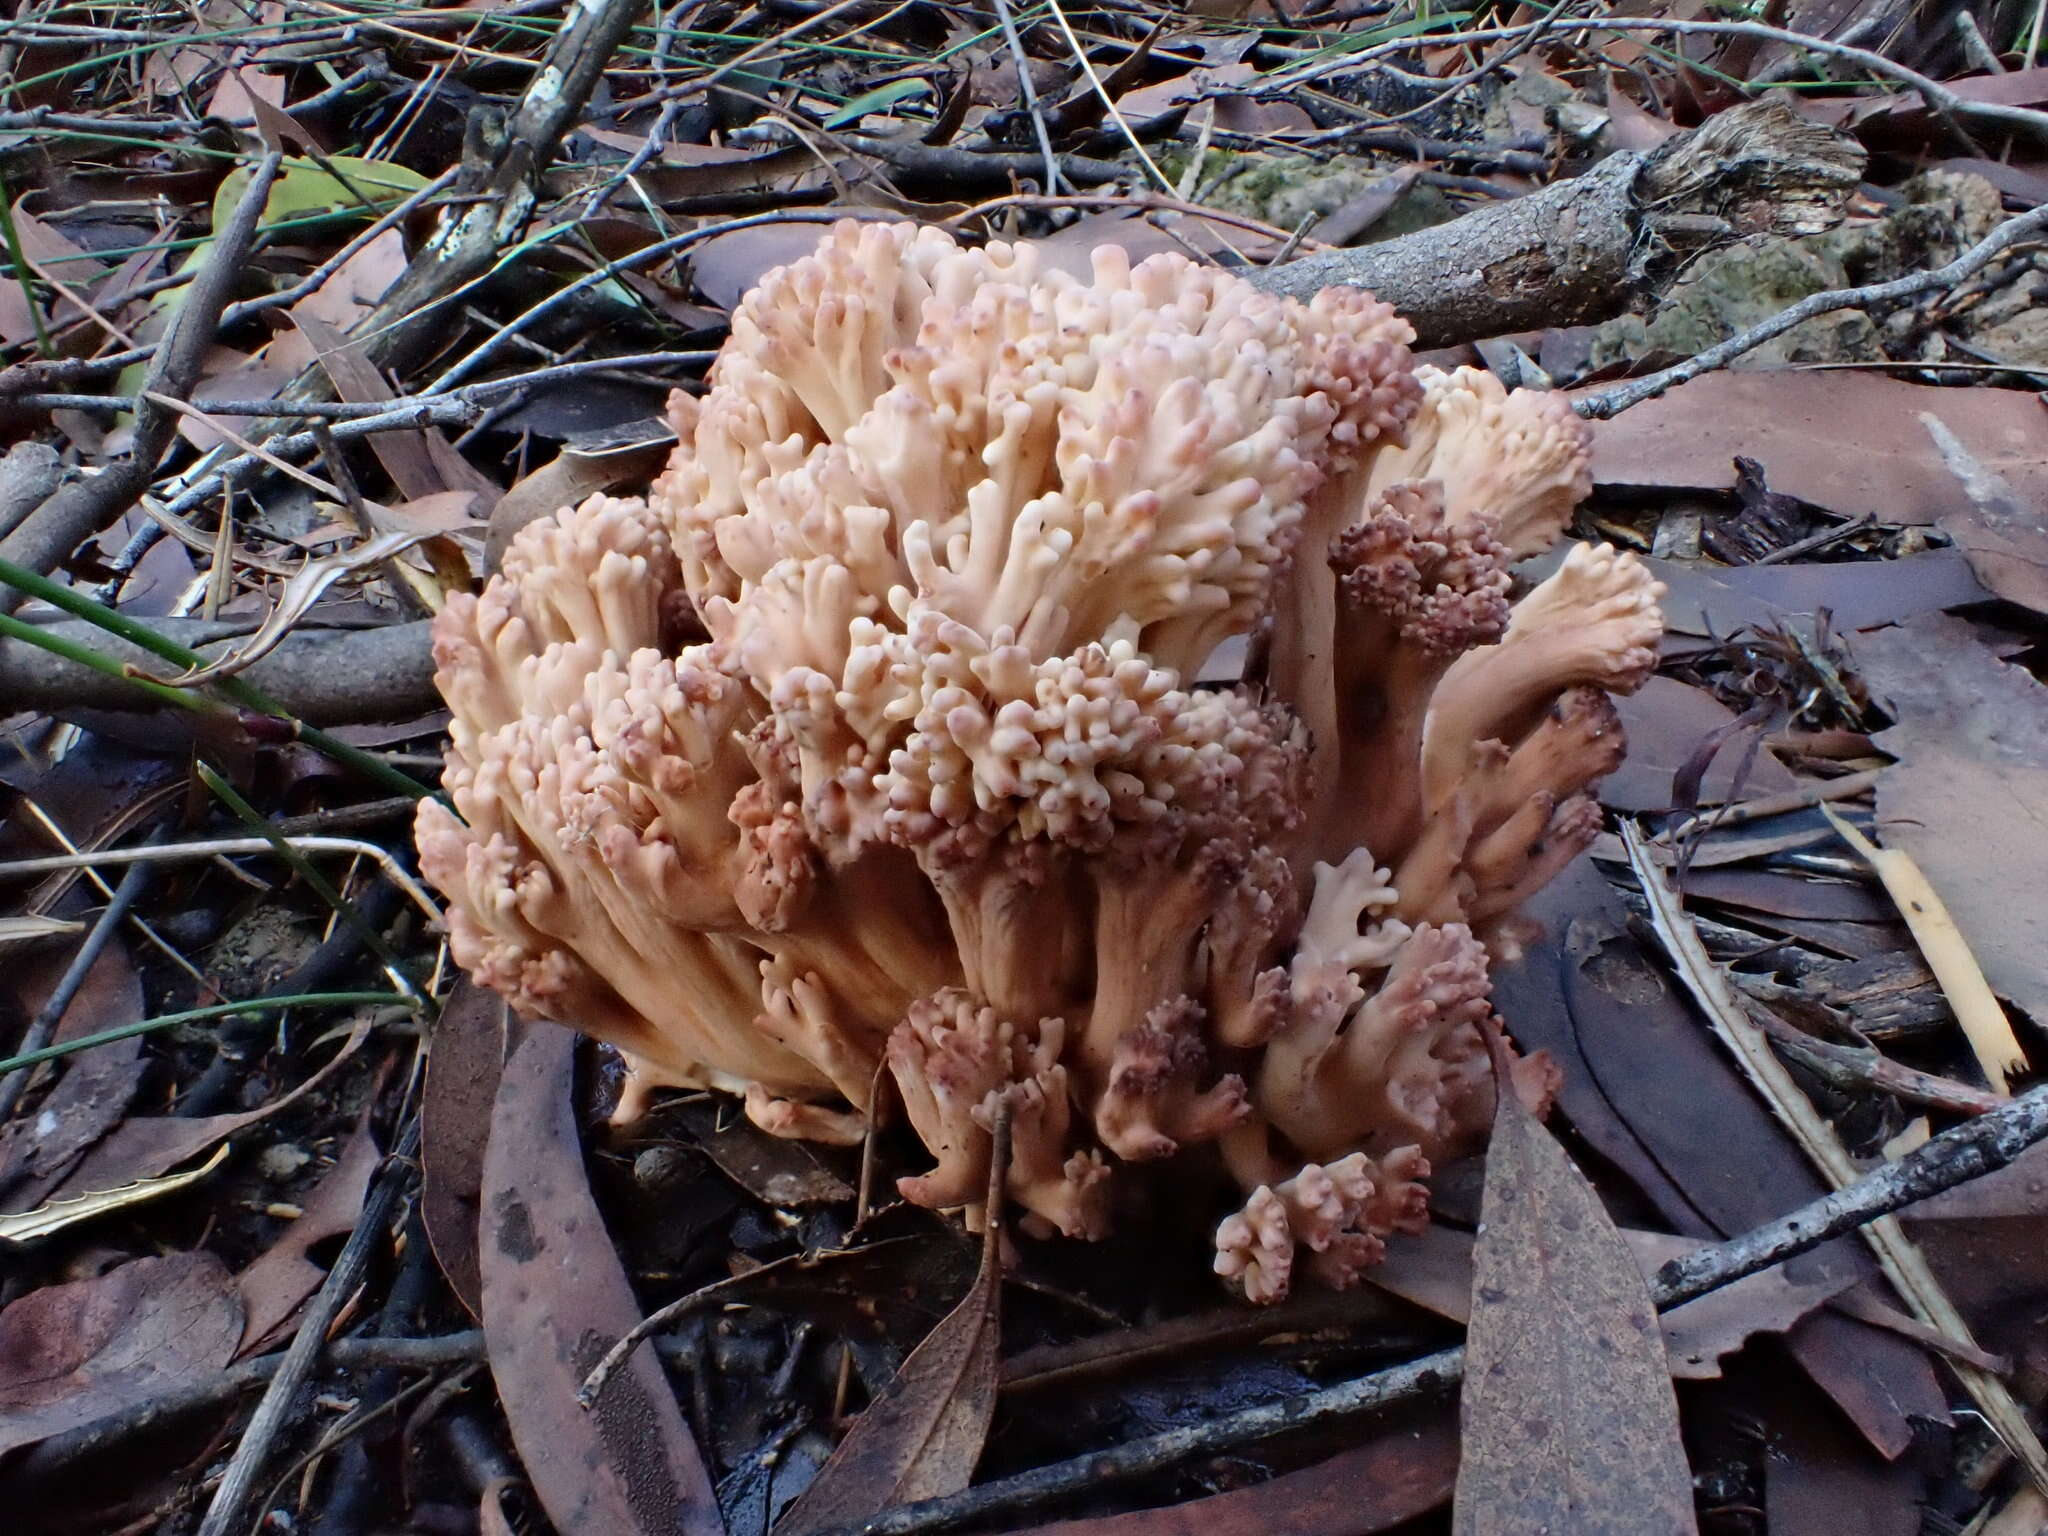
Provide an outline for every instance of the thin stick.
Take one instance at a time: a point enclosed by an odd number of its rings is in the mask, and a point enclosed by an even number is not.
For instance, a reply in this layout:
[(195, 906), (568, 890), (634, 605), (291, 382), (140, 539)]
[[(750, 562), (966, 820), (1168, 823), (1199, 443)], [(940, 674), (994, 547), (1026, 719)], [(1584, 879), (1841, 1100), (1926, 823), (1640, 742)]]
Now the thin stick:
[[(158, 461), (176, 434), (176, 416), (146, 399), (136, 413), (132, 451), (96, 476), (57, 491), (0, 543), (0, 554), (40, 574), (53, 570), (82, 542), (131, 505), (150, 482)], [(142, 383), (141, 394), (180, 397), (190, 394), (198, 380), (205, 351), (217, 332), (219, 319), (242, 269), (283, 156), (271, 151), (257, 164), (246, 189), (181, 304), (168, 339), (160, 346)], [(12, 612), (23, 599), (21, 592), (0, 590), (0, 612)]]
[(355, 1227), (319, 1291), (307, 1305), (301, 1323), (223, 1475), (199, 1531), (199, 1536), (224, 1536), (238, 1528), (268, 1452), (324, 1344), (328, 1331), (361, 1280), (375, 1246), (384, 1240), (401, 1192), (409, 1182), (420, 1139), (419, 1121), (415, 1118), (386, 1162)]
[[(89, 850), (75, 854), (42, 856), (0, 863), (0, 879), (77, 868), (86, 868), (142, 862), (173, 862), (219, 856), (232, 857), (277, 852), (270, 838), (219, 838), (147, 848)], [(374, 859), (387, 877), (434, 922), (441, 922), (441, 911), (431, 895), (400, 866), (390, 851), (376, 844), (356, 839), (324, 836), (302, 836), (285, 839), (300, 852), (345, 853)]]
[(1711, 830), (1738, 826), (1836, 800), (1854, 798), (1874, 788), (1883, 770), (1874, 768), (1827, 780), (1817, 780), (1792, 789), (1698, 814), (1658, 837), (1659, 843), (1675, 843), (1702, 829)]
[(1057, 196), (1061, 190), (1057, 161), (1034, 84), (1030, 76), (1029, 61), (1008, 0), (994, 0), (998, 19), (1017, 72), (1020, 96), (1033, 125), (1044, 165), (1045, 177), (1044, 194)]

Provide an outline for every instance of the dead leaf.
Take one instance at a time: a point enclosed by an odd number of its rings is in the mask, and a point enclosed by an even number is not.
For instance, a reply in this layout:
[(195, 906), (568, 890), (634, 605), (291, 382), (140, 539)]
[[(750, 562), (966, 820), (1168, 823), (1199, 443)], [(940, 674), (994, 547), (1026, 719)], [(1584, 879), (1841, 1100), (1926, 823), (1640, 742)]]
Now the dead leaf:
[[(1705, 690), (1664, 676), (1652, 676), (1637, 694), (1615, 698), (1627, 737), (1628, 752), (1620, 769), (1600, 784), (1602, 804), (1630, 812), (1662, 810), (1673, 806), (1673, 778), (1709, 736), (1733, 723), (1736, 715)], [(1732, 740), (1724, 744), (1701, 783), (1698, 803), (1708, 806), (1770, 794), (1795, 787), (1797, 780), (1767, 749), (1757, 752), (1738, 788), (1735, 777), (1744, 757), (1744, 741)]]
[[(1670, 1373), (1676, 1379), (1713, 1379), (1722, 1375), (1720, 1361), (1758, 1333), (1780, 1333), (1858, 1282), (1853, 1275), (1812, 1269), (1795, 1263), (1762, 1271), (1671, 1311), (1660, 1319)], [(1472, 1308), (1472, 1235), (1434, 1223), (1421, 1234), (1398, 1234), (1388, 1239), (1386, 1258), (1364, 1277), (1376, 1287), (1451, 1320), (1467, 1323)], [(1623, 1228), (1621, 1233), (1647, 1279), (1666, 1260), (1703, 1246), (1700, 1240)]]
[[(23, 1211), (36, 1204), (80, 1155), (121, 1120), (141, 1083), (146, 1066), (142, 1056), (144, 1041), (137, 1036), (77, 1053), (55, 1064), (63, 1075), (30, 1115), (18, 1116), (0, 1137), (0, 1210)], [(63, 1044), (82, 1036), (138, 1022), (145, 1016), (142, 982), (123, 943), (117, 940), (101, 952), (60, 1022), (52, 1043)], [(24, 1018), (40, 1011), (69, 961), (68, 954), (54, 953), (17, 961), (15, 994)]]
[[(249, 118), (254, 115), (253, 103), (258, 100), (274, 110), (282, 107), (287, 87), (285, 77), (260, 68), (244, 67), (222, 72), (206, 108), (207, 115), (233, 120)], [(280, 147), (266, 138), (266, 147)], [(260, 120), (257, 125), (260, 133), (263, 125)]]
[[(165, 685), (188, 687), (235, 675), (260, 660), (281, 644), (324, 592), (342, 577), (387, 559), (421, 542), (429, 535), (415, 531), (396, 531), (376, 534), (339, 553), (306, 561), (285, 583), (275, 603), (256, 632), (219, 659), (176, 676), (152, 679)], [(150, 676), (138, 667), (138, 675)]]
[(522, 1463), (547, 1516), (562, 1536), (724, 1536), (708, 1476), (661, 1367), (650, 1349), (637, 1349), (614, 1375), (590, 1412), (578, 1407), (576, 1389), (606, 1351), (642, 1317), (586, 1180), (571, 1093), (574, 1034), (542, 1024), (526, 1030), (512, 1050), (500, 1082), (484, 1169), (480, 1252), (484, 1328), (488, 1355)]
[(95, 1278), (33, 1291), (0, 1311), (0, 1455), (93, 1422), (113, 1412), (214, 1374), (228, 1363), (241, 1329), (241, 1307), (224, 1266), (208, 1253), (190, 1253), (133, 1260)]
[(765, 1133), (735, 1111), (730, 1100), (704, 1099), (667, 1106), (664, 1114), (679, 1119), (693, 1142), (732, 1180), (764, 1203), (786, 1209), (851, 1200), (856, 1191), (826, 1165), (814, 1145)]
[(1937, 888), (1994, 990), (2038, 1019), (2048, 1018), (2048, 904), (2041, 901), (2041, 871), (2048, 866), (2048, 690), (2020, 668), (1998, 660), (1963, 619), (1925, 614), (1899, 626), (1854, 636), (1853, 653), (1862, 679), (1896, 723), (1875, 739), (1899, 760), (1878, 780), (1877, 825), (1885, 845), (1906, 850)]
[(85, 925), (80, 921), (33, 914), (16, 914), (0, 918), (0, 947), (31, 946), (50, 939), (80, 932)]
[(226, 1138), (277, 1113), (311, 1093), (354, 1056), (369, 1034), (367, 1023), (357, 1027), (333, 1058), (297, 1087), (258, 1109), (240, 1113), (194, 1118), (130, 1116), (88, 1152), (51, 1193), (57, 1198), (77, 1198), (153, 1178), (197, 1157)]
[(498, 498), (489, 516), (485, 547), (485, 571), (494, 573), (513, 537), (530, 523), (566, 507), (574, 507), (589, 496), (644, 475), (663, 463), (667, 449), (657, 444), (639, 453), (586, 455), (567, 448), (543, 466), (523, 478)]
[(993, 1418), (997, 1390), (1002, 1268), (1001, 1190), (1008, 1163), (1008, 1119), (997, 1126), (990, 1184), (993, 1191), (980, 1265), (968, 1294), (908, 1356), (887, 1390), (862, 1413), (815, 1478), (776, 1524), (774, 1536), (799, 1536), (863, 1522), (896, 1505), (955, 1493), (969, 1485)]
[(461, 490), (450, 490), (431, 494), (393, 506), (369, 504), (371, 524), (381, 531), (409, 531), (430, 537), (483, 527), (483, 519), (478, 515), (485, 502), (476, 492)]
[(811, 253), (826, 233), (817, 222), (787, 222), (756, 225), (713, 236), (689, 250), (690, 277), (699, 293), (718, 309), (730, 311), (767, 272)]
[(482, 1305), (478, 1250), (478, 1227), (484, 1156), (505, 1053), (505, 1005), (498, 996), (463, 977), (445, 1004), (430, 1039), (426, 1082), (421, 1104), (422, 1214), (433, 1252), (457, 1297), (472, 1316), (481, 1317)]
[(1542, 1531), (1639, 1536), (1695, 1531), (1691, 1481), (1654, 1306), (1638, 1263), (1585, 1178), (1512, 1092), (1499, 1095), (1484, 1194), (1484, 1221), (1474, 1249), (1474, 1283), (1461, 1411), (1464, 1447), (1452, 1509), (1457, 1536), (1497, 1536)]
[[(456, 489), (495, 499), (500, 489), (455, 450), (437, 426), (373, 434), (370, 440), (372, 451), (403, 496), (413, 500)], [(334, 384), (338, 398), (353, 404), (391, 400), (394, 392), (357, 342), (320, 318), (294, 310), (291, 318), (314, 348), (320, 365)]]
[(1939, 417), (1922, 412), (1921, 419), (1963, 492), (1963, 499), (1952, 504), (1939, 523), (1964, 550), (1977, 576), (1997, 596), (2048, 615), (2048, 533), (2037, 510), (2023, 506), (2008, 480), (1979, 462)]
[[(1710, 1379), (1722, 1376), (1721, 1359), (1740, 1349), (1757, 1334), (1782, 1333), (1831, 1300), (1854, 1289), (1855, 1277), (1800, 1264), (1795, 1260), (1753, 1274), (1663, 1314), (1660, 1320), (1671, 1374), (1677, 1379)], [(1623, 1235), (1647, 1279), (1667, 1260), (1704, 1246), (1699, 1240), (1625, 1229)]]
[(245, 1308), (245, 1324), (237, 1359), (258, 1353), (275, 1342), (274, 1335), (326, 1279), (327, 1269), (308, 1258), (313, 1244), (353, 1231), (381, 1156), (366, 1126), (357, 1128), (333, 1167), (323, 1176), (283, 1235), (239, 1273), (235, 1280)]
[[(293, 305), (289, 313), (295, 321), (318, 320), (344, 334), (377, 303), (407, 267), (408, 260), (403, 235), (396, 229), (384, 231), (350, 256), (313, 292)], [(265, 357), (275, 366), (295, 372), (315, 361), (314, 345), (296, 330), (275, 336), (268, 345)]]
[(1999, 390), (1963, 390), (1911, 384), (1870, 372), (1757, 369), (1713, 372), (1593, 426), (1593, 473), (1599, 486), (1730, 491), (1735, 484), (1734, 458), (1745, 455), (1762, 463), (1771, 488), (1846, 517), (1872, 512), (1884, 524), (1936, 523), (1956, 499), (1955, 481), (1919, 420), (1921, 412), (1937, 415), (1981, 464), (2006, 478), (2023, 505), (2048, 505), (2048, 459), (2039, 448), (2048, 427), (2048, 410), (2033, 394)]
[(72, 1198), (51, 1201), (24, 1212), (0, 1215), (0, 1242), (29, 1243), (51, 1235), (73, 1225), (158, 1199), (189, 1187), (216, 1171), (228, 1156), (229, 1148), (223, 1144), (204, 1164), (184, 1172), (149, 1179)]

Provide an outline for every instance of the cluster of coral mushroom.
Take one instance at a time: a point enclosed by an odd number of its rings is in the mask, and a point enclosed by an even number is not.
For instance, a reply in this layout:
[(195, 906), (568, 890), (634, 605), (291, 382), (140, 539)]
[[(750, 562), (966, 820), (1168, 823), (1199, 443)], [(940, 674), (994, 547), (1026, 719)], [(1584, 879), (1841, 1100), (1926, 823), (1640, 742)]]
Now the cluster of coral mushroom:
[[(1332, 289), (1304, 307), (1178, 257), (1096, 252), (1091, 280), (1054, 270), (1029, 243), (965, 249), (934, 229), (849, 223), (746, 297), (702, 399), (674, 397), (679, 449), (647, 501), (598, 498), (527, 528), (480, 596), (453, 598), (435, 625), (439, 682), (453, 713), (445, 787), (461, 818), (423, 801), (417, 831), (422, 869), (447, 895), (454, 958), (526, 1014), (580, 1028), (621, 1048), (636, 1096), (671, 1084), (741, 1093), (754, 1123), (779, 1134), (847, 1144), (862, 1137), (886, 1076), (936, 1166), (899, 1186), (917, 1204), (980, 1213), (1000, 1105), (1013, 1124), (1006, 1190), (1037, 1230), (1102, 1235), (1122, 1168), (1211, 1142), (1249, 1197), (1218, 1229), (1216, 1268), (1256, 1301), (1285, 1295), (1296, 1263), (1341, 1286), (1381, 1256), (1383, 1235), (1424, 1219), (1428, 1163), (1483, 1141), (1494, 1100), (1487, 948), (1512, 944), (1515, 907), (1588, 844), (1600, 822), (1588, 788), (1617, 765), (1622, 741), (1610, 694), (1638, 687), (1655, 663), (1659, 588), (1634, 556), (1586, 545), (1512, 605), (1509, 564), (1552, 546), (1588, 485), (1585, 432), (1558, 397), (1413, 365), (1407, 325), (1364, 292)], [(1524, 1099), (1546, 1100), (1553, 1069), (1532, 1057), (1513, 1073)]]

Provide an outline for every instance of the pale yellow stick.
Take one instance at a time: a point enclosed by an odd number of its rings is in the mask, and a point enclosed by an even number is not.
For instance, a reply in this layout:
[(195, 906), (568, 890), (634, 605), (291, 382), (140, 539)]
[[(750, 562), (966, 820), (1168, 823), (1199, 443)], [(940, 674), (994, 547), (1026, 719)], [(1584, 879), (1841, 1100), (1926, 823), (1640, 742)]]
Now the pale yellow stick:
[(1848, 845), (1871, 865), (1890, 894), (1957, 1017), (1991, 1089), (2001, 1097), (2009, 1097), (2008, 1076), (2030, 1070), (2025, 1053), (1962, 934), (1924, 873), (1905, 850), (1878, 847), (1825, 803), (1820, 807)]

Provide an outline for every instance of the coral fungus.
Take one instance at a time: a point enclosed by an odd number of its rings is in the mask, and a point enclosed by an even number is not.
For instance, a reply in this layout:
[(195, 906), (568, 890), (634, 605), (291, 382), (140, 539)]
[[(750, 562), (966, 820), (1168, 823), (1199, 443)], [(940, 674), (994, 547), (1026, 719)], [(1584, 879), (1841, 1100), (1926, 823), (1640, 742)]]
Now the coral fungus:
[[(1503, 389), (1489, 374), (1414, 367), (1406, 324), (1364, 293), (1336, 289), (1303, 306), (1176, 257), (1097, 252), (1091, 281), (1049, 269), (1029, 244), (966, 249), (934, 229), (846, 223), (810, 256), (769, 274), (740, 306), (704, 397), (674, 397), (679, 448), (647, 501), (596, 499), (527, 528), (481, 595), (451, 599), (436, 626), (439, 681), (454, 713), (444, 806), (424, 802), (417, 827), (422, 869), (447, 895), (454, 958), (524, 1012), (587, 1030), (626, 1053), (636, 1096), (666, 1084), (740, 1093), (754, 1122), (779, 1134), (848, 1143), (864, 1134), (883, 1067), (936, 1166), (900, 1181), (909, 1200), (948, 1209), (984, 1199), (996, 1109), (1012, 1108), (1008, 1195), (1045, 1229), (1088, 1238), (1106, 1231), (1124, 1169), (1212, 1142), (1248, 1197), (1218, 1230), (1216, 1267), (1258, 1301), (1285, 1294), (1296, 1258), (1334, 1285), (1378, 1259), (1382, 1235), (1423, 1219), (1429, 1162), (1482, 1141), (1494, 1102), (1487, 950), (1513, 941), (1514, 908), (1585, 846), (1599, 826), (1591, 789), (1622, 750), (1611, 694), (1639, 686), (1656, 657), (1658, 587), (1633, 556), (1585, 546), (1516, 602), (1508, 565), (1555, 542), (1587, 484), (1585, 433), (1559, 397)], [(1248, 656), (1239, 682), (1198, 686), (1233, 636)], [(1514, 1086), (1540, 1104), (1556, 1087), (1546, 1061), (1518, 1062)]]

